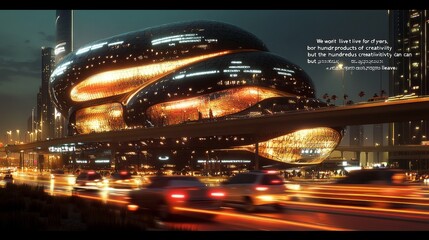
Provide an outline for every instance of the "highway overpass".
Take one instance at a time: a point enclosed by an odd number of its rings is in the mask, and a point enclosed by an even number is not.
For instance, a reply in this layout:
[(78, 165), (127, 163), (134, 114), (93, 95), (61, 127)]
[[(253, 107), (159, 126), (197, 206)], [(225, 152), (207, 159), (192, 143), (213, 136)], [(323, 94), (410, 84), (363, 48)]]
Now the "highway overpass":
[(63, 144), (77, 143), (106, 142), (123, 142), (162, 137), (169, 138), (214, 136), (244, 134), (256, 135), (271, 132), (280, 135), (300, 129), (319, 127), (341, 127), (349, 125), (357, 125), (396, 122), (414, 120), (429, 119), (429, 97), (418, 98), (385, 102), (377, 102), (344, 106), (329, 107), (313, 110), (305, 110), (293, 111), (279, 114), (267, 115), (257, 117), (204, 122), (191, 122), (183, 124), (161, 127), (134, 129), (129, 129), (118, 131), (85, 134), (68, 137), (17, 145), (10, 145), (6, 146), (7, 150), (11, 152), (18, 152), (22, 150), (41, 149), (45, 149), (51, 146), (57, 146)]

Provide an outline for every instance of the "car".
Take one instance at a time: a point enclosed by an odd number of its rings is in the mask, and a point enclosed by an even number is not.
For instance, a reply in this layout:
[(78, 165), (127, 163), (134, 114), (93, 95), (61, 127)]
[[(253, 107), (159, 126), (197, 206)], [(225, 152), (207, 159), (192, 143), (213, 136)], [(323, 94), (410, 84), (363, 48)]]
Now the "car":
[(108, 186), (112, 188), (129, 188), (131, 189), (140, 187), (142, 183), (138, 176), (137, 177), (133, 177), (133, 175), (128, 171), (120, 171), (118, 172), (112, 173), (108, 179)]
[(407, 201), (414, 201), (416, 198), (424, 200), (424, 194), (420, 184), (410, 183), (406, 178), (405, 170), (389, 168), (374, 168), (372, 169), (364, 169), (351, 171), (344, 177), (339, 179), (332, 183), (315, 185), (309, 186), (305, 191), (311, 192), (308, 196), (324, 203), (346, 204), (361, 205), (382, 208), (399, 208), (406, 205)]
[(51, 179), (55, 179), (57, 177), (64, 177), (65, 175), (65, 171), (62, 169), (55, 169), (51, 171), (50, 177)]
[(387, 185), (404, 185), (406, 177), (405, 171), (399, 169), (379, 168), (374, 169), (364, 169), (352, 171), (345, 177), (341, 178), (336, 181), (337, 184), (364, 184)]
[(13, 183), (14, 181), (13, 175), (11, 173), (7, 173), (3, 178), (4, 182), (7, 183)]
[(272, 206), (278, 211), (282, 211), (284, 208), (284, 201), (289, 199), (286, 190), (284, 178), (280, 176), (278, 172), (274, 170), (263, 170), (259, 171), (254, 171), (238, 173), (221, 183), (221, 189), (225, 192), (225, 196), (223, 202), (226, 205), (230, 205), (239, 206), (248, 212), (254, 212), (259, 207), (267, 205)]
[[(196, 217), (203, 217), (207, 219), (215, 217), (212, 211), (219, 211), (221, 208), (221, 203), (224, 193), (213, 187), (208, 187), (196, 177), (192, 176), (167, 175), (154, 176), (149, 178), (150, 183), (141, 189), (129, 192), (129, 199), (128, 210), (133, 211), (144, 211), (148, 212), (161, 220), (165, 220), (174, 215), (184, 215)], [(176, 207), (197, 209), (194, 211), (184, 211)], [(210, 212), (203, 212), (208, 210)]]
[(80, 173), (76, 178), (75, 183), (73, 186), (74, 189), (99, 189), (105, 186), (104, 180), (100, 173), (99, 173), (95, 171), (83, 171), (85, 172), (80, 172)]

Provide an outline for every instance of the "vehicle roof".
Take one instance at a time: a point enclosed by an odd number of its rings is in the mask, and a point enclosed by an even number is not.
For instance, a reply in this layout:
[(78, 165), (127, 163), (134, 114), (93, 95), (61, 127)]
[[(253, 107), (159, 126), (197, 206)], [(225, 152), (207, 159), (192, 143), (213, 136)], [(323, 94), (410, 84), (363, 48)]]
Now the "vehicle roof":
[(392, 176), (397, 173), (402, 174), (406, 173), (404, 172), (406, 171), (399, 169), (390, 169), (381, 168), (377, 169), (368, 169), (356, 170), (351, 172), (344, 178), (338, 180), (337, 183), (356, 184), (365, 184), (375, 182), (384, 182), (388, 184), (392, 184)]

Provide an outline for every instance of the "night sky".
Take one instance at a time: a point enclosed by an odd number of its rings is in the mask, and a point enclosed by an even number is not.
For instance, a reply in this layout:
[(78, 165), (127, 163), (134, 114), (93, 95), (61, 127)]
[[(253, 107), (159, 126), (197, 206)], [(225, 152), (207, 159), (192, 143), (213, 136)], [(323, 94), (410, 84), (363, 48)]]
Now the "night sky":
[[(322, 98), (323, 93), (334, 94), (340, 97), (343, 93), (340, 72), (324, 70), (325, 66), (319, 66), (307, 63), (307, 45), (315, 45), (315, 38), (345, 38), (388, 39), (388, 19), (387, 10), (231, 10), (139, 10), (135, 11), (123, 10), (75, 10), (74, 15), (74, 50), (90, 42), (115, 35), (168, 23), (180, 21), (197, 20), (214, 20), (233, 24), (256, 35), (266, 44), (270, 51), (281, 56), (302, 67), (310, 76), (315, 84), (317, 97)], [(6, 139), (6, 131), (11, 130), (16, 134), (16, 129), (20, 129), (21, 133), (27, 132), (27, 120), (31, 113), (32, 108), (36, 108), (36, 98), (38, 90), (41, 85), (41, 46), (54, 47), (55, 43), (55, 10), (0, 10), (0, 137), (0, 141)], [(358, 94), (362, 89), (370, 97), (375, 93), (380, 91), (380, 72), (361, 72), (345, 73), (346, 92), (354, 102), (360, 101)], [(388, 91), (388, 75), (386, 71), (381, 75), (383, 90)], [(337, 99), (337, 105), (342, 102)]]

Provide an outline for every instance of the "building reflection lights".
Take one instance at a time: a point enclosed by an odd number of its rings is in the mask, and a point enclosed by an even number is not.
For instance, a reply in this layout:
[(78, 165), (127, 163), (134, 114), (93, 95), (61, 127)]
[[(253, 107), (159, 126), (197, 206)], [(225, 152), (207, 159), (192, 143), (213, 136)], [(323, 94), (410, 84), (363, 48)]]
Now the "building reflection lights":
[[(295, 132), (278, 137), (259, 143), (259, 154), (264, 157), (282, 162), (306, 164), (315, 164), (319, 163), (328, 157), (330, 153), (334, 150), (341, 138), (341, 134), (336, 130), (329, 128), (322, 127), (318, 128), (300, 130)], [(247, 146), (247, 150), (254, 152), (254, 145)]]
[(76, 127), (79, 132), (83, 133), (87, 133), (105, 131), (120, 130), (125, 128), (126, 126), (123, 120), (123, 114), (122, 105), (118, 103), (113, 103), (111, 104), (106, 104), (85, 108), (78, 110), (76, 114)]
[(86, 79), (76, 86), (72, 88), (70, 96), (71, 96), (71, 100), (78, 102), (86, 101), (113, 96), (129, 92), (157, 80), (157, 77), (172, 71), (180, 67), (194, 62), (228, 53), (228, 51), (222, 52), (196, 57), (174, 61), (170, 61), (159, 63), (117, 70), (108, 71), (97, 74)]
[[(64, 57), (50, 77), (50, 94), (59, 111), (69, 119), (71, 134), (79, 134), (136, 128), (163, 126), (185, 123), (189, 121), (221, 121), (233, 118), (252, 117), (298, 110), (307, 110), (325, 107), (326, 103), (321, 102), (316, 98), (313, 81), (300, 67), (281, 57), (269, 52), (264, 43), (252, 34), (232, 25), (213, 21), (191, 21), (164, 25), (119, 35), (93, 42)], [(263, 136), (228, 136), (204, 137), (177, 142), (164, 139), (156, 142), (160, 145), (167, 146), (181, 144), (195, 147), (213, 144), (222, 148), (245, 146), (255, 142), (260, 142), (260, 155), (276, 161), (314, 163), (325, 159), (341, 140), (340, 130), (326, 128), (316, 128), (289, 133), (268, 133)]]
[(284, 96), (287, 94), (273, 90), (256, 87), (242, 87), (238, 88), (235, 88), (187, 99), (157, 104), (148, 108), (147, 113), (148, 119), (155, 123), (162, 122), (161, 125), (167, 125), (176, 124), (188, 121), (207, 119), (226, 116), (232, 114), (242, 111), (264, 99)]

